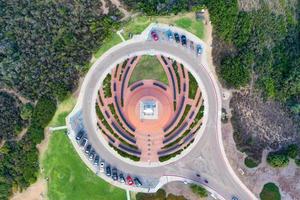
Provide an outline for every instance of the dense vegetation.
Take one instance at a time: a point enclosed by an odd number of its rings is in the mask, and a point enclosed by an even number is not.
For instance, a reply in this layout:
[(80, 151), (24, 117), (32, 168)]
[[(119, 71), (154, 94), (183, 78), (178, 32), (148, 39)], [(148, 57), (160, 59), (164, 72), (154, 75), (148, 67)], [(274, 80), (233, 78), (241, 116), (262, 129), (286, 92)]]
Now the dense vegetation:
[(20, 141), (16, 140), (6, 141), (4, 145), (0, 150), (0, 199), (7, 199), (11, 192), (12, 186), (22, 189), (27, 187), (37, 179), (38, 171), (39, 167), (38, 158), (38, 152), (36, 146), (38, 144), (43, 140), (44, 136), (44, 129), (54, 115), (56, 108), (56, 104), (55, 100), (47, 96), (42, 97), (38, 100), (33, 112), (30, 125), (27, 132)]
[(101, 42), (109, 33), (113, 24), (111, 18), (101, 14), (101, 0), (97, 1), (75, 1), (71, 2), (51, 1), (1, 1), (0, 24), (0, 42), (1, 46), (0, 57), (0, 84), (12, 87), (25, 96), (34, 99), (45, 94), (52, 94), (60, 99), (64, 97), (67, 92), (74, 88), (77, 84), (79, 73), (91, 58), (92, 52), (101, 46)]
[[(0, 93), (0, 129), (0, 140), (6, 141), (0, 149), (0, 199), (7, 199), (13, 188), (22, 190), (36, 180), (39, 167), (36, 145), (43, 139), (45, 127), (51, 119), (56, 109), (57, 100), (61, 101), (76, 87), (80, 73), (84, 72), (93, 52), (100, 46), (102, 42), (118, 24), (116, 20), (121, 16), (117, 13), (110, 9), (110, 13), (106, 15), (101, 14), (101, 0), (93, 1), (14, 1), (0, 1), (0, 87), (8, 88), (20, 94), (30, 100), (28, 104), (22, 105), (16, 98), (4, 93)], [(15, 137), (26, 125), (28, 130), (22, 138)], [(110, 18), (113, 12), (116, 18)]]
[(0, 145), (3, 140), (11, 139), (15, 137), (21, 130), (24, 125), (25, 121), (23, 121), (20, 115), (21, 113), (21, 109), (22, 105), (18, 98), (11, 95), (5, 92), (0, 92), (0, 131), (1, 129), (0, 136)]
[(275, 184), (270, 182), (270, 183), (265, 184), (262, 191), (261, 191), (260, 195), (260, 199), (263, 200), (281, 200), (281, 195), (279, 189)]
[(232, 1), (222, 0), (206, 0), (194, 1), (178, 0), (174, 1), (162, 0), (144, 0), (140, 1), (132, 0), (122, 0), (131, 8), (136, 9), (150, 15), (155, 15), (175, 13), (188, 10), (199, 7), (199, 5), (205, 5), (208, 9), (210, 13), (210, 18), (214, 27), (215, 41), (221, 41), (229, 46), (233, 46), (233, 53), (224, 55), (219, 57), (218, 71), (225, 84), (230, 87), (240, 88), (247, 85), (252, 77), (256, 84), (261, 90), (266, 97), (279, 100), (288, 103), (292, 111), (299, 113), (300, 73), (298, 66), (300, 65), (299, 36), (299, 25), (298, 21), (299, 5), (290, 5), (286, 2), (283, 2), (283, 13), (276, 13), (263, 3), (260, 9), (247, 12), (239, 11), (237, 0)]

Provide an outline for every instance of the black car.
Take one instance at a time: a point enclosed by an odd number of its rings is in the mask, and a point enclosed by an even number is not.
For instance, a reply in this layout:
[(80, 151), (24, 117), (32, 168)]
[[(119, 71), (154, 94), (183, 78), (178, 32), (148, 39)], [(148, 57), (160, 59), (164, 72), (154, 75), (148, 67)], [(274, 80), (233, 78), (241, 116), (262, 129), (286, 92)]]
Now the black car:
[(91, 150), (92, 147), (89, 143), (85, 149), (85, 153), (88, 154), (92, 151)]
[(180, 38), (178, 33), (174, 33), (174, 37), (177, 44), (178, 43), (180, 42)]
[(134, 182), (137, 187), (143, 186), (142, 185), (142, 184), (140, 180), (136, 177), (135, 179), (134, 177)]
[(88, 142), (88, 140), (85, 136), (80, 143), (81, 149), (82, 147), (83, 149)]
[(112, 179), (115, 181), (119, 180), (118, 179), (117, 169), (115, 168), (113, 168), (112, 171)]
[(183, 46), (186, 46), (187, 44), (187, 40), (185, 35), (182, 35), (181, 38), (181, 42)]
[(100, 159), (98, 155), (96, 155), (94, 161), (93, 165), (94, 164), (96, 166), (100, 165), (99, 164), (99, 161)]
[(125, 179), (123, 174), (121, 172), (119, 175), (119, 180), (121, 183), (125, 183)]
[(84, 133), (85, 132), (81, 131), (77, 133), (79, 134), (76, 135), (76, 139), (77, 141), (81, 140), (84, 134)]
[(107, 166), (106, 169), (106, 174), (107, 176), (111, 176), (111, 170), (110, 166)]

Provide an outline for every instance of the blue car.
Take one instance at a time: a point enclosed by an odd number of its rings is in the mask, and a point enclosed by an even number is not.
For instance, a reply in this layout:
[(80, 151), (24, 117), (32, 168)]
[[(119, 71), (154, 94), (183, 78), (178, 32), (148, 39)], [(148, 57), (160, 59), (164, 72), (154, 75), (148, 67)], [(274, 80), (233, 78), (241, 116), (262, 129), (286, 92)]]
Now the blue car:
[(198, 55), (202, 54), (203, 50), (202, 46), (201, 45), (197, 45), (196, 47), (196, 51)]
[(167, 36), (169, 40), (173, 40), (173, 34), (169, 29), (166, 33)]

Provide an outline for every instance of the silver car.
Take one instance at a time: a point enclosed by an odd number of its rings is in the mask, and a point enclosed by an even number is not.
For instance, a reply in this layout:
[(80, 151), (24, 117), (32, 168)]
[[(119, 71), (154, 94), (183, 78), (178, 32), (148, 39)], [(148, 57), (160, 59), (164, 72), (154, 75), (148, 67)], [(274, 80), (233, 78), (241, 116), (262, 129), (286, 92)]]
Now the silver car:
[(100, 172), (104, 173), (104, 170), (105, 164), (102, 160), (100, 163), (99, 170)]

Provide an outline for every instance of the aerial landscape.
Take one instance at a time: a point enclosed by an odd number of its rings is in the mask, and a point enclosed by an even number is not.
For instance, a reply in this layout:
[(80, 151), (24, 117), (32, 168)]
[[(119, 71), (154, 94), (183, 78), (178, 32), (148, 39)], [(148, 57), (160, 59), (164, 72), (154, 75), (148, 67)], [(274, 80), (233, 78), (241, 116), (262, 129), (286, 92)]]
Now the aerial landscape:
[(0, 0), (0, 200), (214, 200), (300, 200), (300, 0), (96, 0), (4, 1)]

